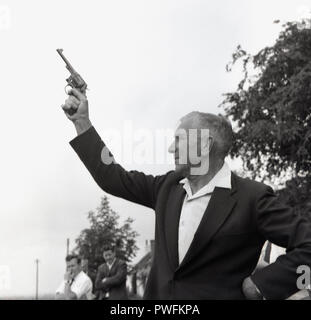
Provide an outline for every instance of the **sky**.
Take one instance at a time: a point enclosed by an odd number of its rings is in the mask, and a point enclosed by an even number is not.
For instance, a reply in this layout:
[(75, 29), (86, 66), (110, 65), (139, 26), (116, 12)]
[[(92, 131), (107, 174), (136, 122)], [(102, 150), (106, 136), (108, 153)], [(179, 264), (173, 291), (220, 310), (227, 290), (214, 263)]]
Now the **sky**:
[[(76, 136), (74, 127), (62, 112), (61, 107), (66, 98), (64, 87), (68, 72), (55, 49), (63, 47), (65, 55), (87, 82), (91, 121), (118, 161), (128, 170), (134, 169), (152, 174), (160, 174), (173, 169), (173, 160), (165, 156), (155, 159), (157, 154), (166, 155), (170, 135), (180, 117), (194, 110), (215, 113), (224, 112), (219, 106), (225, 93), (235, 90), (242, 72), (238, 67), (230, 74), (224, 70), (238, 44), (251, 53), (274, 43), (281, 29), (281, 24), (273, 24), (274, 20), (279, 19), (281, 23), (305, 17), (311, 12), (310, 1), (298, 0), (220, 0), (216, 1), (198, 0), (93, 0), (89, 2), (77, 0), (29, 1), (0, 1), (0, 28), (1, 50), (0, 68), (1, 110), (0, 140), (1, 144), (0, 187), (1, 192), (0, 213), (0, 299), (9, 296), (33, 296), (35, 292), (35, 259), (39, 259), (39, 294), (53, 293), (63, 278), (65, 265), (66, 239), (70, 238), (70, 249), (82, 229), (88, 227), (87, 212), (96, 209), (104, 193), (94, 182), (68, 142)], [(112, 208), (119, 213), (121, 222), (129, 216), (135, 219), (133, 227), (139, 233), (138, 244), (140, 248), (136, 260), (143, 256), (145, 241), (154, 237), (154, 215), (151, 210), (109, 195)], [(233, 162), (233, 169), (240, 170), (240, 163)], [(153, 150), (146, 162), (146, 153)], [(135, 156), (125, 151), (131, 149)], [(152, 148), (146, 148), (151, 142)]]

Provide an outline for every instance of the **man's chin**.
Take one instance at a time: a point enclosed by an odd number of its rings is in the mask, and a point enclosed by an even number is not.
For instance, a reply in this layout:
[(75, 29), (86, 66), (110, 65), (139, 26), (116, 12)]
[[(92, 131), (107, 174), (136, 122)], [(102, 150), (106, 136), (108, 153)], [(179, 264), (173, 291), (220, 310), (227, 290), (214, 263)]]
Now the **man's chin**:
[(175, 164), (175, 172), (184, 175), (182, 176), (187, 176), (187, 175), (189, 172), (189, 166), (185, 164)]

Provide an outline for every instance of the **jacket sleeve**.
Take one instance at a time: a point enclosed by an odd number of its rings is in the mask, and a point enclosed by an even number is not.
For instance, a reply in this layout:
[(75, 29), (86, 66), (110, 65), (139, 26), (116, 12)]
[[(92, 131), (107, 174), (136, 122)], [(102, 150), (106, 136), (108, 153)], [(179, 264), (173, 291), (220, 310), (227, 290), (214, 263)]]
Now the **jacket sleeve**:
[(103, 283), (104, 287), (105, 287), (108, 289), (112, 287), (117, 286), (121, 284), (126, 281), (127, 272), (127, 268), (126, 263), (122, 261), (122, 262), (119, 263), (116, 274), (112, 276), (108, 277), (106, 277), (106, 281)]
[(104, 279), (102, 272), (103, 274), (102, 270), (102, 266), (99, 266), (96, 277), (95, 284), (95, 289), (103, 289), (105, 287), (103, 283), (102, 282), (103, 277)]
[(298, 278), (297, 269), (299, 265), (311, 265), (311, 224), (309, 220), (296, 212), (294, 208), (286, 206), (280, 202), (270, 187), (267, 187), (265, 191), (258, 195), (256, 202), (256, 213), (258, 230), (264, 238), (281, 247), (287, 248), (286, 254), (279, 256), (275, 262), (260, 270), (254, 273), (251, 278), (266, 299), (285, 299), (295, 293), (299, 290), (296, 283)]
[[(148, 207), (154, 209), (156, 200), (156, 196), (161, 185), (167, 175), (158, 176), (146, 175), (144, 173), (136, 171), (127, 171), (113, 160), (113, 157), (96, 131), (94, 127), (91, 128), (69, 142), (98, 185), (106, 192), (113, 195)], [(107, 162), (107, 158), (112, 160)]]

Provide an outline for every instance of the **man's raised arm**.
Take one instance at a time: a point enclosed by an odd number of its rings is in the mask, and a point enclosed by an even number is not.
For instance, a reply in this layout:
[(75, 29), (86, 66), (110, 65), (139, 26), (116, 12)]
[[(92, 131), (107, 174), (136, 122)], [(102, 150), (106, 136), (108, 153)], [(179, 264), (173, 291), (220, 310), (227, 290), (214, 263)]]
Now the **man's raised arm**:
[[(88, 100), (85, 95), (73, 88), (69, 93), (69, 96), (62, 107), (67, 117), (72, 121), (75, 126), (78, 136), (70, 142), (71, 145), (78, 155), (98, 185), (106, 192), (113, 195), (154, 209), (157, 195), (160, 187), (165, 179), (166, 175), (160, 176), (145, 175), (144, 173), (136, 171), (127, 171), (120, 165), (116, 163), (111, 153), (94, 128), (89, 118)], [(76, 112), (72, 114), (72, 110), (76, 110)]]

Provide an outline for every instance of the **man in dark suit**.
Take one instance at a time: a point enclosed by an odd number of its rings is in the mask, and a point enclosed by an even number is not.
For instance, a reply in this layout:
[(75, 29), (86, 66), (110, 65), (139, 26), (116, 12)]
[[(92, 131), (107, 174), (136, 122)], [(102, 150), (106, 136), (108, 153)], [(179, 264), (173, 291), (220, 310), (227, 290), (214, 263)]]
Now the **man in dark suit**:
[(105, 263), (99, 266), (97, 273), (95, 284), (95, 287), (99, 292), (98, 300), (103, 300), (108, 299), (111, 300), (127, 300), (126, 282), (127, 272), (127, 268), (126, 264), (123, 260), (116, 258), (115, 246), (110, 245), (106, 245), (103, 250), (103, 256), (105, 260)]
[[(168, 150), (175, 156), (175, 170), (159, 176), (154, 176), (135, 171), (126, 171), (121, 165), (117, 164), (102, 140), (89, 120), (87, 97), (73, 88), (63, 107), (68, 118), (74, 123), (78, 136), (70, 143), (97, 183), (105, 192), (154, 209), (156, 214), (154, 259), (147, 283), (144, 298), (150, 299), (285, 299), (298, 290), (296, 283), (297, 277), (296, 271), (299, 265), (311, 265), (311, 224), (289, 207), (279, 202), (272, 189), (264, 184), (239, 177), (230, 171), (224, 160), (231, 146), (233, 136), (231, 124), (221, 116), (194, 112), (182, 118), (175, 135), (175, 141)], [(253, 274), (263, 245), (266, 240), (288, 249), (287, 253), (279, 257), (275, 262)], [(75, 114), (68, 114), (70, 109), (74, 110)]]

